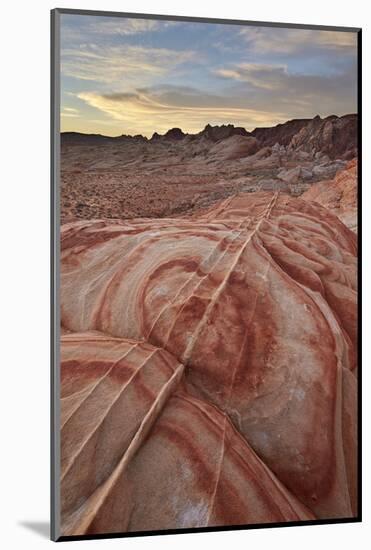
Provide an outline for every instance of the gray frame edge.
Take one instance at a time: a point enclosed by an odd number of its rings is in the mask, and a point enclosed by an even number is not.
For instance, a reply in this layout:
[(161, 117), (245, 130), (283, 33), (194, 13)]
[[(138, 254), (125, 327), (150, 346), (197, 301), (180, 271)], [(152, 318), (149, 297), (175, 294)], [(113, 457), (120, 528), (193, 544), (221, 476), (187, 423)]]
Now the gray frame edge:
[(144, 19), (152, 19), (172, 21), (197, 22), (203, 23), (222, 24), (266, 27), (277, 28), (285, 28), (329, 31), (338, 32), (359, 32), (362, 27), (351, 27), (327, 25), (305, 24), (282, 22), (253, 21), (234, 19), (211, 18), (203, 17), (155, 14), (119, 12), (113, 11), (88, 10), (69, 8), (56, 8), (52, 10), (59, 14), (72, 15), (81, 15), (107, 17), (135, 18)]
[(51, 88), (50, 111), (51, 152), (51, 185), (50, 189), (51, 203), (50, 207), (51, 227), (51, 279), (50, 283), (51, 291), (51, 305), (50, 309), (51, 321), (51, 337), (50, 350), (51, 354), (50, 377), (51, 385), (50, 389), (51, 405), (51, 431), (50, 435), (51, 449), (50, 528), (50, 539), (56, 542), (60, 536), (60, 428), (60, 352), (59, 348), (60, 334), (59, 287), (59, 270), (60, 252), (59, 248), (60, 222), (59, 182), (60, 176), (60, 17), (59, 10), (51, 10)]

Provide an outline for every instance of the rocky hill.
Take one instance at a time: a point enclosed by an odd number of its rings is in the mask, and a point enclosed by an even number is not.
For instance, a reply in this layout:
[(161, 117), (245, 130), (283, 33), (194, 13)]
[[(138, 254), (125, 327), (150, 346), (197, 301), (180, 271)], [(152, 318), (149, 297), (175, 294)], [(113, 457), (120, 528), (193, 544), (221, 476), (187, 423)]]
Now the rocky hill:
[(289, 121), (271, 128), (258, 128), (252, 132), (252, 135), (258, 139), (262, 146), (272, 146), (277, 143), (286, 147), (291, 151), (302, 151), (308, 153), (313, 157), (317, 153), (327, 154), (331, 159), (339, 158), (350, 159), (356, 156), (357, 152), (357, 115), (352, 114), (339, 117), (334, 115), (322, 119), (318, 116), (312, 119), (301, 119)]
[(343, 117), (329, 117), (325, 119), (295, 120), (270, 128), (259, 128), (250, 133), (243, 128), (230, 125), (214, 126), (208, 125), (198, 134), (186, 134), (179, 128), (172, 128), (163, 135), (155, 134), (149, 139), (140, 135), (134, 136), (123, 135), (113, 138), (103, 136), (68, 133), (61, 136), (61, 200), (62, 220), (104, 218), (131, 218), (139, 216), (171, 216), (186, 212), (190, 213), (239, 192), (264, 190), (269, 191), (279, 190), (297, 196), (308, 190), (314, 183), (331, 179), (346, 166), (348, 158), (356, 156), (357, 132), (357, 115), (348, 115)]
[(288, 146), (294, 136), (301, 130), (308, 125), (311, 119), (294, 119), (281, 124), (279, 124), (273, 127), (259, 127), (250, 133), (260, 142), (262, 146), (272, 146), (277, 143), (281, 145)]
[[(256, 138), (259, 148), (274, 146), (276, 144), (286, 147), (291, 151), (305, 151), (313, 156), (317, 153), (327, 154), (331, 159), (340, 158), (350, 159), (356, 156), (357, 142), (357, 115), (351, 114), (340, 117), (333, 115), (322, 119), (318, 116), (312, 119), (301, 119), (291, 120), (273, 127), (260, 127), (250, 132), (242, 127), (236, 127), (232, 124), (217, 126), (206, 125), (204, 129), (196, 134), (186, 134), (179, 128), (169, 129), (163, 136), (155, 132), (149, 141), (153, 142), (164, 141), (180, 141), (187, 137), (187, 143), (207, 140), (211, 142), (218, 142), (237, 135)], [(62, 143), (66, 144), (73, 143), (117, 142), (130, 138), (134, 141), (148, 141), (146, 137), (140, 135), (132, 136), (123, 135), (116, 137), (110, 137), (93, 134), (85, 134), (69, 132), (62, 134)]]

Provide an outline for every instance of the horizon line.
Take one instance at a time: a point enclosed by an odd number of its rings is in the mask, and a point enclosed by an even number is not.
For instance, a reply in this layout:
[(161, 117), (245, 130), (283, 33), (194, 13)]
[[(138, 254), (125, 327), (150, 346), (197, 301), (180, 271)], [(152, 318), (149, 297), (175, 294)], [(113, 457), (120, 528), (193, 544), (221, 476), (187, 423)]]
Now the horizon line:
[(140, 133), (134, 134), (125, 134), (109, 135), (98, 133), (89, 133), (81, 131), (61, 131), (59, 135), (68, 134), (73, 134), (87, 136), (97, 136), (112, 139), (123, 137), (141, 137), (147, 140), (151, 140), (156, 133), (160, 137), (165, 136), (170, 131), (176, 129), (180, 130), (186, 136), (196, 136), (205, 130), (209, 125), (211, 128), (232, 126), (235, 128), (243, 128), (247, 133), (251, 134), (256, 130), (262, 128), (274, 128), (278, 126), (282, 126), (290, 122), (298, 121), (313, 120), (316, 118), (323, 120), (330, 118), (342, 118), (350, 116), (358, 116), (357, 112), (340, 115), (332, 114), (322, 118), (319, 114), (312, 117), (306, 117), (289, 119), (282, 123), (278, 123), (271, 126), (258, 126), (250, 131), (243, 126), (236, 126), (232, 123), (216, 125), (212, 126), (209, 122), (199, 132), (193, 133), (185, 132), (178, 126), (168, 128), (165, 133), (161, 134), (156, 131), (155, 130), (150, 138)]

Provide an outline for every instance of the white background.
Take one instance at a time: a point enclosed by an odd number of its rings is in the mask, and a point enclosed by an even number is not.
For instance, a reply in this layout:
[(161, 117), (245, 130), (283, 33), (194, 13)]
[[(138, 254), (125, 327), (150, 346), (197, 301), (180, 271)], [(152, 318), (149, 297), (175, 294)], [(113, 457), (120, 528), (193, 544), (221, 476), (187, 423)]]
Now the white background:
[[(56, 3), (46, 0), (8, 0), (1, 8), (0, 32), (1, 48), (0, 83), (1, 103), (0, 133), (1, 145), (0, 229), (1, 243), (1, 299), (0, 304), (1, 342), (1, 429), (0, 544), (3, 548), (32, 549), (54, 544), (48, 540), (49, 496), (49, 178), (49, 10), (58, 7), (243, 19), (252, 20), (364, 27), (364, 139), (363, 216), (364, 232), (364, 343), (367, 348), (367, 329), (370, 325), (370, 296), (366, 276), (370, 276), (370, 225), (371, 183), (368, 153), (370, 142), (369, 126), (370, 80), (370, 34), (368, 30), (370, 23), (366, 1), (341, 2), (337, 0), (283, 1), (265, 0), (254, 2), (231, 0), (218, 3), (214, 0), (154, 1), (83, 0)], [(252, 547), (281, 549), (296, 548), (307, 549), (333, 547), (337, 549), (366, 548), (367, 535), (371, 540), (370, 519), (370, 439), (364, 430), (363, 442), (364, 458), (364, 524), (319, 526), (235, 532), (166, 536), (67, 543), (68, 547), (113, 548), (124, 547), (130, 550), (179, 548), (212, 546), (238, 548)], [(368, 400), (370, 384), (369, 364), (370, 352), (364, 348), (364, 425), (369, 429), (370, 405)]]

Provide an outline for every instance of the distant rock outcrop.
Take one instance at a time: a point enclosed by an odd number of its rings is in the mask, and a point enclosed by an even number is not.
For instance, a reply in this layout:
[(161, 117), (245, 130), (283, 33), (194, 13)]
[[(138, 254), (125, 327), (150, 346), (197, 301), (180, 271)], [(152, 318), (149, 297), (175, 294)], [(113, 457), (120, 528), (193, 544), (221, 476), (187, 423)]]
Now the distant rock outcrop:
[(331, 159), (338, 158), (350, 159), (356, 156), (357, 152), (357, 115), (347, 115), (342, 117), (331, 116), (323, 119), (317, 116), (313, 119), (296, 134), (292, 139), (289, 145), (289, 149), (305, 151), (309, 152), (313, 154), (319, 151), (324, 154), (327, 154)]
[(186, 136), (180, 128), (172, 128), (165, 133), (164, 138), (166, 139), (177, 140), (181, 140)]
[(233, 196), (187, 218), (79, 221), (61, 226), (61, 320), (65, 334), (61, 341), (62, 375), (62, 533), (70, 535), (260, 523), (325, 518), (349, 518), (357, 514), (356, 405), (357, 299), (356, 236), (333, 214), (320, 205), (276, 193), (252, 193)]
[(268, 128), (256, 128), (251, 134), (259, 140), (262, 145), (267, 146), (271, 146), (278, 143), (287, 147), (289, 151), (301, 151), (309, 154), (313, 157), (318, 152), (326, 154), (332, 159), (339, 158), (350, 159), (357, 155), (357, 115), (352, 114), (339, 117), (335, 115), (322, 119), (318, 115), (312, 119), (302, 119), (292, 120), (274, 127)]
[(247, 132), (245, 128), (241, 127), (236, 127), (232, 124), (217, 126), (212, 126), (208, 123), (203, 130), (199, 132), (198, 136), (207, 138), (212, 141), (219, 141), (230, 137), (235, 135), (248, 136), (250, 132)]
[(185, 138), (187, 134), (184, 134), (182, 130), (179, 128), (172, 128), (167, 131), (164, 135), (161, 135), (156, 132), (154, 132), (152, 136), (150, 141), (167, 140), (179, 141)]
[(296, 119), (271, 127), (259, 127), (252, 131), (251, 135), (258, 139), (262, 146), (272, 146), (278, 143), (285, 146), (289, 145), (291, 140), (302, 128), (306, 126), (311, 119)]
[(61, 141), (62, 145), (77, 144), (75, 145), (86, 144), (97, 145), (101, 143), (109, 143), (112, 139), (116, 139), (127, 138), (128, 136), (123, 135), (118, 138), (114, 138), (107, 136), (99, 134), (88, 134), (77, 132), (62, 132), (61, 135)]

